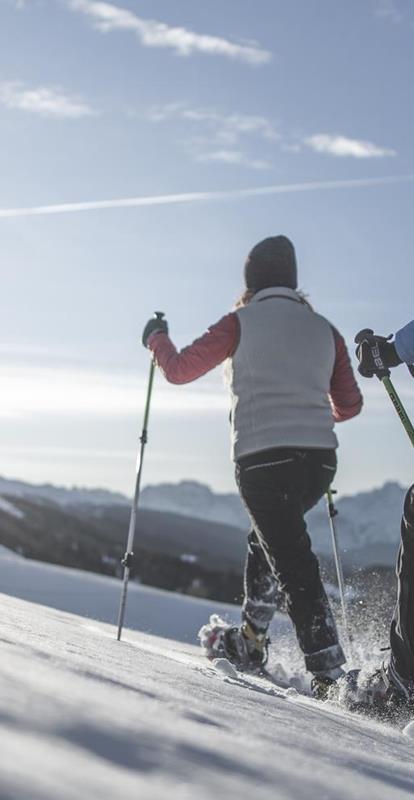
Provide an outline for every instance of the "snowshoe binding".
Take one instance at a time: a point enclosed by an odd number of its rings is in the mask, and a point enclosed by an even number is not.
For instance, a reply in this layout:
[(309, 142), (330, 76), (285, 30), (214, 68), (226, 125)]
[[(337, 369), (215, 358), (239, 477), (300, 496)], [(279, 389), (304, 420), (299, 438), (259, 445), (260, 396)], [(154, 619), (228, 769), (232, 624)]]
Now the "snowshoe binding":
[(315, 674), (311, 682), (311, 694), (316, 700), (323, 701), (331, 700), (335, 699), (338, 691), (338, 681), (346, 676), (346, 674), (340, 666), (324, 673)]
[(239, 627), (228, 624), (218, 615), (212, 615), (208, 623), (201, 628), (198, 635), (202, 646), (208, 659), (213, 660), (221, 658), (225, 658), (233, 664), (238, 670), (245, 671), (260, 672), (266, 665), (268, 658), (268, 650), (269, 640), (266, 633), (257, 633), (246, 621)]

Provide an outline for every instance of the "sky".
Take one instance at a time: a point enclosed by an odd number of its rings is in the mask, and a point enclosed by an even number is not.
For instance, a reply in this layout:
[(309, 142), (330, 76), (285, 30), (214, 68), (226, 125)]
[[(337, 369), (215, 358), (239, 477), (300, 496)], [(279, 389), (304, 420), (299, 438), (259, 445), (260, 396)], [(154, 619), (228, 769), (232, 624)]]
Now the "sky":
[[(231, 309), (242, 290), (242, 265), (251, 246), (266, 236), (284, 233), (296, 243), (300, 285), (316, 308), (341, 330), (353, 355), (353, 335), (364, 326), (389, 335), (414, 317), (411, 287), (413, 270), (414, 114), (412, 99), (414, 8), (410, 0), (208, 0), (116, 0), (0, 0), (0, 378), (0, 474), (35, 482), (106, 487), (132, 494), (150, 358), (140, 343), (142, 329), (155, 310), (165, 311), (176, 346), (185, 346)], [(199, 479), (221, 492), (235, 490), (228, 431), (228, 399), (221, 368), (187, 387), (169, 386), (159, 374), (155, 383), (143, 483)], [(414, 467), (410, 444), (380, 383), (360, 379), (366, 405), (359, 419), (338, 426), (339, 452), (338, 491), (348, 494), (394, 480), (412, 483)], [(409, 412), (414, 415), (414, 385), (402, 367), (393, 376)]]

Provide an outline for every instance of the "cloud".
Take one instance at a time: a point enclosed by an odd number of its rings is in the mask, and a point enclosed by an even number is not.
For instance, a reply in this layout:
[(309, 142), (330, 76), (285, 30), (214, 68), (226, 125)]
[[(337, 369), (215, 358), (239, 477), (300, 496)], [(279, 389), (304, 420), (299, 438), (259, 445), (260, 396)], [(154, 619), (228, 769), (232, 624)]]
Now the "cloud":
[(390, 21), (394, 23), (400, 23), (403, 19), (403, 15), (397, 7), (396, 3), (392, 0), (377, 0), (377, 5), (375, 11), (375, 15), (379, 18)]
[(320, 133), (304, 139), (304, 143), (316, 152), (331, 155), (338, 157), (350, 157), (362, 159), (373, 158), (379, 158), (395, 156), (396, 152), (391, 149), (378, 146), (368, 141), (353, 139), (340, 135), (335, 135)]
[(215, 137), (223, 141), (234, 142), (242, 136), (256, 136), (269, 141), (279, 141), (281, 137), (279, 132), (274, 123), (268, 118), (262, 115), (254, 115), (238, 113), (224, 114), (212, 109), (194, 108), (178, 103), (174, 103), (164, 106), (156, 106), (149, 110), (146, 116), (152, 122), (159, 123), (174, 119), (209, 129), (209, 132), (213, 131)]
[(60, 214), (125, 208), (144, 207), (190, 203), (227, 201), (282, 194), (370, 187), (409, 183), (414, 182), (414, 174), (406, 175), (384, 176), (376, 178), (366, 178), (343, 180), (317, 181), (292, 184), (283, 184), (244, 189), (207, 191), (165, 195), (146, 196), (98, 201), (80, 202), (23, 208), (0, 208), (0, 219)]
[(196, 33), (183, 27), (172, 27), (164, 23), (139, 17), (131, 11), (109, 3), (92, 0), (67, 0), (70, 9), (84, 14), (92, 20), (95, 28), (103, 33), (117, 31), (129, 31), (134, 34), (143, 46), (148, 47), (169, 48), (181, 56), (189, 56), (195, 53), (226, 57), (235, 60), (243, 61), (252, 65), (261, 65), (269, 62), (272, 57), (271, 53), (259, 47), (256, 43), (238, 44), (220, 37)]
[(210, 108), (195, 108), (178, 103), (174, 103), (164, 106), (155, 106), (147, 112), (146, 118), (153, 123), (163, 123), (173, 120), (183, 124), (185, 135), (185, 143), (192, 157), (199, 162), (219, 162), (223, 164), (236, 165), (256, 169), (269, 169), (272, 165), (268, 159), (247, 154), (242, 148), (245, 140), (250, 139), (273, 144), (281, 139), (281, 135), (273, 122), (265, 116), (238, 113), (224, 114)]
[(68, 95), (61, 89), (43, 86), (31, 89), (25, 87), (21, 82), (12, 81), (10, 82), (0, 82), (0, 104), (10, 109), (15, 109), (42, 116), (63, 119), (77, 119), (94, 114), (93, 110), (84, 102)]
[(223, 150), (225, 149), (204, 153), (199, 155), (196, 159), (200, 162), (215, 162), (224, 164), (249, 167), (258, 170), (269, 169), (272, 165), (267, 161), (259, 159), (250, 158), (240, 151), (236, 150)]
[[(281, 133), (275, 122), (266, 116), (237, 113), (224, 114), (214, 109), (190, 107), (182, 103), (175, 103), (164, 106), (155, 106), (145, 115), (152, 123), (164, 123), (172, 120), (183, 123), (186, 143), (195, 160), (199, 162), (217, 162), (259, 169), (268, 169), (272, 167), (271, 159), (276, 144), (282, 151), (294, 154), (302, 152), (305, 146), (316, 152), (338, 157), (350, 157), (362, 159), (391, 157), (397, 155), (393, 149), (381, 147), (371, 142), (352, 138), (337, 134), (320, 133), (304, 138), (290, 137)], [(260, 146), (259, 157), (246, 153), (244, 144), (248, 141)], [(263, 152), (263, 144), (267, 145), (267, 152)]]

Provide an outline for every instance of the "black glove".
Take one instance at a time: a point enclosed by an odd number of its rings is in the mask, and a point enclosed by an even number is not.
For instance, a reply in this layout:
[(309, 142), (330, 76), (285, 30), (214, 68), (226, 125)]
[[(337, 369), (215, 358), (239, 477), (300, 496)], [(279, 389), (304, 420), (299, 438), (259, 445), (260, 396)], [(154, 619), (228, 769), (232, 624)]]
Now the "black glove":
[(367, 339), (362, 340), (358, 345), (355, 352), (359, 361), (358, 372), (364, 377), (371, 378), (380, 371), (378, 364), (373, 353), (373, 349), (377, 352), (377, 356), (382, 362), (386, 369), (392, 368), (401, 364), (402, 362), (397, 353), (394, 343), (388, 341), (386, 337), (377, 336), (372, 333)]
[(147, 347), (148, 340), (151, 335), (155, 333), (163, 333), (168, 334), (168, 324), (166, 320), (159, 317), (160, 316), (155, 316), (148, 321), (143, 331), (142, 338), (142, 344)]

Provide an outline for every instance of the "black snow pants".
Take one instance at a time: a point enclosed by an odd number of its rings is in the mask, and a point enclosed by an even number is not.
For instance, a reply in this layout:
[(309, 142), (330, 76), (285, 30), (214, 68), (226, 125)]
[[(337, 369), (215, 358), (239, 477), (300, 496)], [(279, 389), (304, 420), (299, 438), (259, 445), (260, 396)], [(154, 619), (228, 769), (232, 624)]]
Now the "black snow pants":
[(336, 471), (336, 454), (334, 450), (317, 449), (277, 448), (243, 457), (236, 463), (236, 477), (241, 497), (248, 511), (252, 524), (252, 529), (248, 538), (248, 550), (245, 569), (245, 597), (242, 616), (258, 632), (266, 631), (276, 610), (275, 601), (280, 590), (285, 594), (287, 609), (295, 628), (299, 645), (304, 655), (307, 669), (316, 674), (341, 666), (346, 661), (339, 642), (334, 618), (321, 580), (318, 561), (312, 549), (303, 515), (314, 506), (329, 488)]
[(404, 509), (401, 525), (401, 540), (397, 563), (398, 593), (396, 607), (393, 620), (391, 624), (390, 639), (393, 664), (399, 676), (405, 681), (414, 682), (414, 484), (407, 493), (405, 500)]

